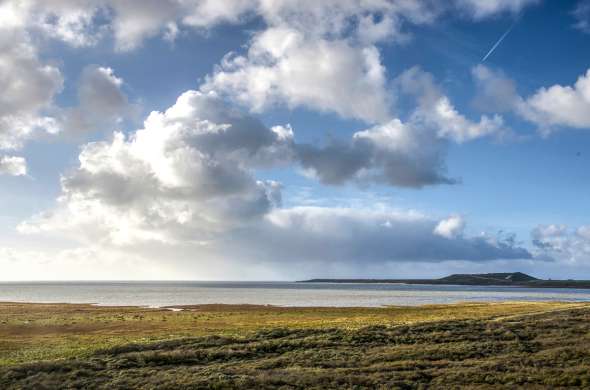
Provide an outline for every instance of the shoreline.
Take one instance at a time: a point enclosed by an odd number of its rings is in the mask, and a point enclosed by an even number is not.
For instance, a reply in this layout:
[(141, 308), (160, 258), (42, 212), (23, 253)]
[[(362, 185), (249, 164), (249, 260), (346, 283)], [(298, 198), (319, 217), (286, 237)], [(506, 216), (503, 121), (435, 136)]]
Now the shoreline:
[(348, 306), (295, 306), (266, 304), (244, 303), (202, 303), (175, 305), (149, 306), (150, 305), (117, 305), (86, 302), (54, 302), (32, 301), (4, 301), (0, 300), (0, 307), (9, 305), (14, 306), (46, 306), (50, 307), (57, 306), (78, 306), (92, 308), (117, 309), (168, 310), (174, 311), (185, 310), (216, 310), (220, 309), (257, 310), (263, 309), (276, 310), (306, 310), (321, 309), (325, 310), (336, 309), (355, 309), (376, 310), (394, 308), (410, 308), (414, 309), (438, 307), (461, 306), (502, 305), (512, 305), (516, 304), (523, 305), (575, 305), (577, 304), (590, 306), (590, 301), (570, 300), (556, 301), (558, 300), (508, 300), (486, 301), (463, 301), (439, 303), (425, 303), (417, 305)]
[(204, 303), (154, 306), (156, 305), (103, 304), (91, 302), (36, 301), (6, 301), (0, 300), (0, 307), (8, 305), (35, 306), (46, 306), (51, 307), (58, 306), (76, 306), (92, 308), (117, 309), (165, 310), (175, 312), (186, 310), (217, 310), (221, 309), (252, 310), (266, 309), (271, 310), (310, 310), (317, 309), (328, 310), (349, 309), (370, 310), (389, 309), (393, 308), (406, 309), (411, 309), (457, 306), (505, 305), (521, 304), (524, 305), (545, 305), (549, 304), (562, 305), (590, 305), (590, 300), (535, 300), (503, 299), (502, 300), (462, 301), (456, 301), (440, 303), (424, 303), (412, 305), (393, 304), (389, 305), (373, 306), (352, 305), (350, 306), (305, 306), (266, 304), (232, 303)]

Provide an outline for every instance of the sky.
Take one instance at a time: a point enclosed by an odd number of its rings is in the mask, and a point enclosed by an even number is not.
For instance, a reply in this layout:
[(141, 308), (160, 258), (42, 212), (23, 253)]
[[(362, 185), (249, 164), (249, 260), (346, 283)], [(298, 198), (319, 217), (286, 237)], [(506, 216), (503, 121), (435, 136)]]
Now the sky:
[(522, 271), (543, 278), (590, 278), (590, 1), (508, 0), (297, 0), (0, 0), (0, 280), (293, 280), (309, 278), (423, 278), (458, 273)]

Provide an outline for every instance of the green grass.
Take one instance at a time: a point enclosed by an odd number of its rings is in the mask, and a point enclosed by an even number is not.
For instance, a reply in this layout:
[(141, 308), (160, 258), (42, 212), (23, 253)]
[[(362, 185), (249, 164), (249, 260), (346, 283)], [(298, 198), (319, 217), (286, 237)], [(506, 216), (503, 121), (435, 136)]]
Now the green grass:
[(284, 308), (253, 306), (196, 306), (181, 312), (134, 308), (104, 308), (85, 305), (42, 305), (0, 304), (0, 385), (1, 389), (102, 388), (271, 388), (284, 386), (288, 388), (391, 388), (448, 387), (470, 385), (477, 387), (518, 386), (556, 387), (561, 386), (590, 386), (590, 306), (585, 304), (511, 302), (499, 304), (468, 304), (381, 308)]

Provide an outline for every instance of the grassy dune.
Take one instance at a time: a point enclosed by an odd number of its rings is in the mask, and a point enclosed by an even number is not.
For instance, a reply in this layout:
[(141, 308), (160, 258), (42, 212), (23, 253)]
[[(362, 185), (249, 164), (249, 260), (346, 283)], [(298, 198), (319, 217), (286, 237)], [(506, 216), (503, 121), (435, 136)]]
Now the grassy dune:
[(468, 384), (480, 386), (506, 385), (567, 386), (590, 386), (590, 305), (566, 303), (510, 303), (467, 304), (380, 308), (284, 308), (257, 306), (210, 305), (189, 307), (180, 312), (129, 307), (97, 307), (84, 305), (0, 304), (0, 388), (51, 388), (55, 387), (120, 388), (237, 387), (266, 388), (291, 385), (299, 388), (328, 387), (408, 387)]

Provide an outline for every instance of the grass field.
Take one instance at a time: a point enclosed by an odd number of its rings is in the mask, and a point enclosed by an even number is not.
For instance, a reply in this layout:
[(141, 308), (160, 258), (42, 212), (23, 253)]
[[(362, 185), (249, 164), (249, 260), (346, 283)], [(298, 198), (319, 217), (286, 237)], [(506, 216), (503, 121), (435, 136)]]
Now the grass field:
[(478, 386), (590, 386), (590, 305), (576, 303), (524, 303), (513, 302), (378, 308), (284, 308), (260, 306), (211, 305), (187, 307), (182, 311), (128, 307), (98, 307), (87, 305), (23, 304), (0, 304), (0, 388), (177, 388), (286, 387), (305, 388), (404, 387), (469, 385)]

